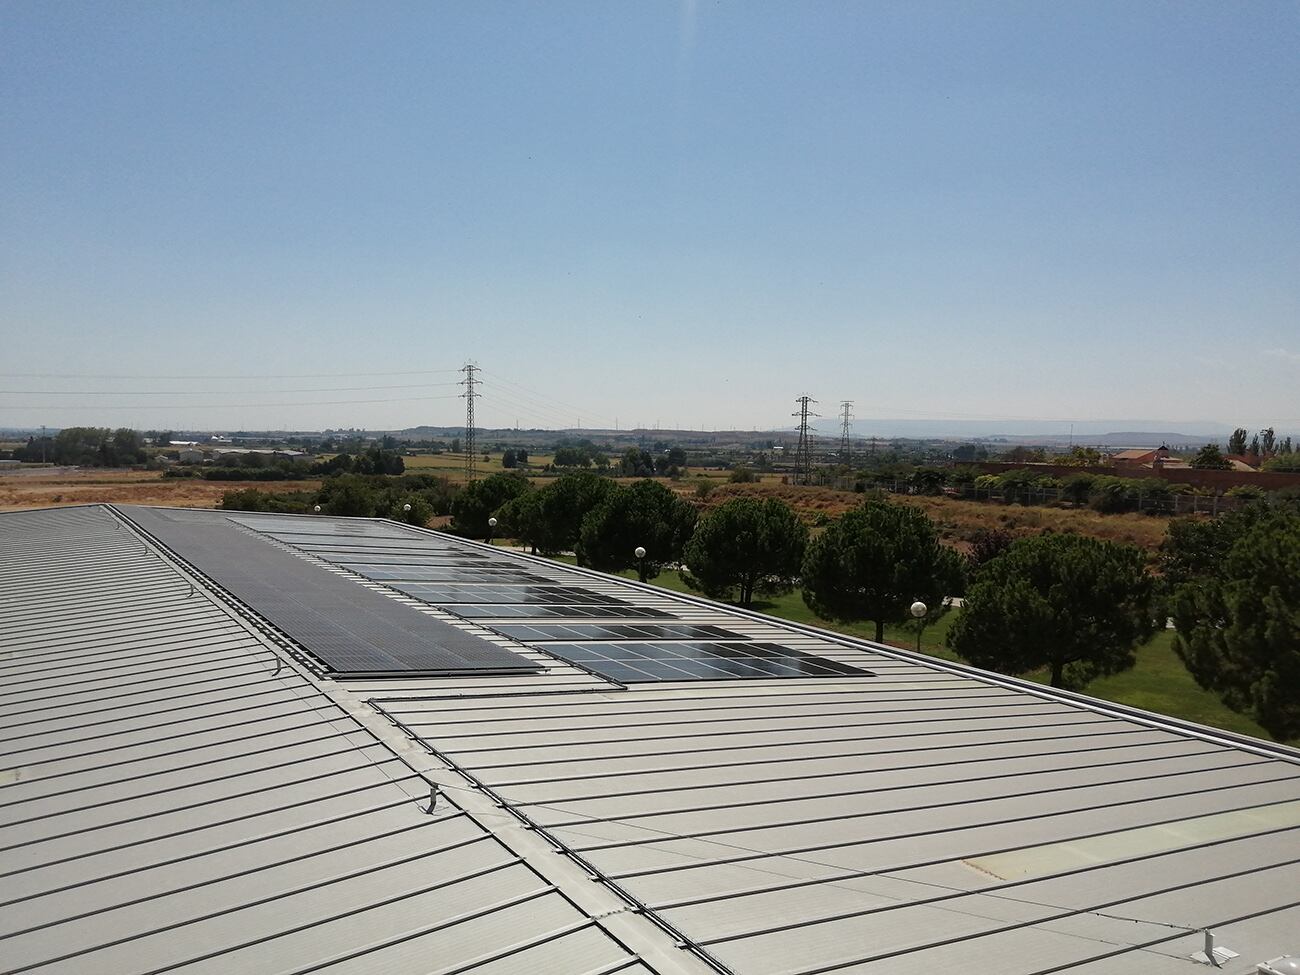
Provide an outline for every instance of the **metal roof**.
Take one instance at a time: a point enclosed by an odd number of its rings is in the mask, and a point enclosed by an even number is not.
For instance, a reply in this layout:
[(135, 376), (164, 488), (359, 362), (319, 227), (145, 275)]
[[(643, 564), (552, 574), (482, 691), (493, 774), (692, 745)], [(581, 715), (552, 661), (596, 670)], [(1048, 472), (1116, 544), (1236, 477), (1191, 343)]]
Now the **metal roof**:
[[(449, 787), (428, 812), (432, 773), (419, 770), (418, 753), (401, 757), (353, 716), (343, 694), (332, 694), (190, 574), (103, 508), (75, 508), (0, 516), (1, 723), (5, 756), (0, 777), (0, 967), (7, 972), (342, 972), (429, 973), (656, 972), (555, 880), (541, 875), (533, 861), (552, 854), (532, 836), (522, 841)], [(618, 911), (623, 902), (606, 893), (604, 910)]]
[[(1300, 756), (1294, 751), (431, 532), (389, 525), (380, 533), (412, 573), (456, 563), (610, 597), (576, 622), (709, 626), (860, 668), (861, 676), (618, 684), (548, 655), (545, 640), (516, 641), (520, 620), (506, 604), (428, 603), (356, 567), (361, 520), (232, 515), (266, 544), (534, 661), (536, 673), (329, 680), (304, 652), (99, 508), (0, 517), (1, 580), (22, 590), (0, 607), (6, 642), (4, 724), (30, 741), (0, 798), (31, 803), (21, 821), (0, 820), (9, 890), (22, 919), (4, 918), (10, 944), (50, 970), (156, 971), (176, 962), (228, 971), (715, 971), (768, 975), (824, 972), (1187, 973), (1209, 927), (1230, 974), (1300, 947)], [(433, 816), (423, 811), (431, 781), (446, 790)], [(468, 906), (433, 876), (474, 892)]]

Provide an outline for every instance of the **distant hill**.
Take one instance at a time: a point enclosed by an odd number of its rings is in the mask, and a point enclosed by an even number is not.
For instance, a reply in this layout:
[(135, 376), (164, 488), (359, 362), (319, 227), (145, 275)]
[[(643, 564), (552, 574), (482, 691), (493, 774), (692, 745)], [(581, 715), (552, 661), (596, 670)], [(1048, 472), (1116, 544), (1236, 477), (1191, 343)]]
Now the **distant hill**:
[[(920, 439), (991, 440), (1015, 443), (1100, 445), (1133, 447), (1158, 446), (1199, 446), (1210, 441), (1225, 442), (1232, 428), (1224, 424), (1209, 421), (1172, 424), (1168, 421), (1091, 421), (1072, 424), (1053, 421), (858, 419), (852, 425), (853, 436)], [(840, 424), (832, 418), (825, 418), (815, 422), (818, 437), (839, 436)]]

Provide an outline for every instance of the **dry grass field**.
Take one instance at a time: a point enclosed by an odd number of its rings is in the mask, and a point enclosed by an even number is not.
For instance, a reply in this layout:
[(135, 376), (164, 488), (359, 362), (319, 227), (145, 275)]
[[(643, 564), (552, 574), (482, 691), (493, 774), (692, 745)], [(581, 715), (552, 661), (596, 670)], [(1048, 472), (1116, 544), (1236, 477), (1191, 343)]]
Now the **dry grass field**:
[(0, 510), (16, 510), (26, 508), (108, 502), (210, 508), (217, 505), (226, 491), (252, 487), (270, 491), (314, 490), (320, 486), (320, 481), (270, 482), (236, 481), (211, 481), (183, 478), (163, 478), (159, 472), (120, 470), (88, 469), (51, 475), (0, 476)]
[[(959, 543), (980, 528), (1002, 528), (1017, 536), (1036, 534), (1046, 529), (1068, 531), (1101, 539), (1137, 545), (1154, 552), (1165, 535), (1169, 518), (1134, 513), (1106, 515), (1087, 509), (1037, 507), (988, 503), (946, 497), (892, 495), (891, 499), (920, 507), (940, 526), (945, 538)], [(732, 497), (777, 497), (789, 504), (811, 523), (820, 516), (833, 517), (861, 503), (862, 495), (828, 488), (785, 485), (767, 479), (757, 484), (720, 484), (703, 503), (706, 510)], [(695, 487), (684, 480), (680, 489), (690, 497)]]
[[(252, 487), (272, 492), (318, 489), (320, 481), (266, 482), (164, 478), (156, 471), (87, 469), (44, 474), (0, 475), (0, 511), (63, 504), (114, 502), (214, 508), (226, 491)], [(1164, 535), (1169, 518), (1135, 514), (1103, 515), (1088, 509), (1033, 507), (984, 503), (945, 497), (913, 497), (898, 495), (894, 499), (921, 507), (940, 525), (946, 540), (959, 547), (977, 528), (1003, 528), (1018, 536), (1038, 533), (1043, 530), (1071, 531), (1097, 538), (1130, 543), (1154, 552)], [(838, 515), (861, 503), (862, 495), (823, 487), (805, 487), (780, 483), (780, 475), (764, 475), (757, 483), (728, 484), (726, 471), (702, 471), (669, 485), (707, 510), (734, 496), (777, 497), (794, 507), (810, 524)], [(456, 483), (464, 483), (463, 456), (443, 454), (404, 458), (409, 472), (441, 474)], [(701, 475), (717, 486), (702, 503), (694, 493)], [(480, 460), (480, 474), (501, 472), (499, 454), (486, 464)], [(549, 461), (550, 457), (531, 457), (535, 470)], [(543, 487), (551, 478), (532, 476), (533, 483)], [(617, 479), (627, 484), (636, 479)]]

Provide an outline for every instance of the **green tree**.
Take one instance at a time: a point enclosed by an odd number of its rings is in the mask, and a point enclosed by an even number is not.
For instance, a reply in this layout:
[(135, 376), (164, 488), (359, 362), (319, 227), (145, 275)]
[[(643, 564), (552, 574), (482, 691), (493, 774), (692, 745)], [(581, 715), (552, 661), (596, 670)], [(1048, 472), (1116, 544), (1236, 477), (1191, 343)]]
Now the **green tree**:
[[(1300, 453), (1287, 449), (1275, 454), (1263, 463), (1263, 470), (1273, 472), (1300, 472)], [(1284, 445), (1289, 448), (1289, 444), (1284, 440)]]
[(938, 608), (945, 596), (959, 594), (963, 584), (962, 558), (955, 552), (940, 545), (935, 525), (919, 508), (880, 500), (867, 500), (861, 508), (845, 513), (809, 544), (802, 566), (803, 599), (822, 618), (846, 622), (869, 620), (875, 623), (875, 640), (883, 640), (885, 624), (905, 622), (911, 602), (918, 599)]
[(654, 456), (640, 447), (627, 447), (619, 461), (620, 473), (625, 477), (652, 477), (655, 473)]
[(565, 474), (551, 482), (540, 494), (538, 550), (546, 554), (553, 554), (577, 549), (583, 521), (587, 514), (601, 504), (616, 487), (614, 482), (597, 474), (585, 470)]
[(1277, 442), (1275, 430), (1272, 426), (1261, 430), (1259, 434), (1260, 446), (1260, 453), (1261, 457), (1266, 458), (1271, 456), (1276, 452)]
[[(657, 576), (666, 565), (681, 562), (684, 547), (695, 525), (696, 511), (692, 506), (660, 483), (644, 480), (626, 487), (615, 485), (602, 502), (583, 518), (577, 549), (579, 563), (610, 573), (636, 567), (642, 582)], [(637, 559), (634, 553), (639, 546), (646, 550), (645, 558)]]
[(729, 478), (729, 483), (753, 483), (759, 480), (756, 474), (748, 467), (742, 465), (738, 465), (732, 469)]
[(595, 444), (590, 440), (583, 438), (576, 439), (566, 438), (556, 442), (552, 462), (555, 467), (590, 467), (597, 458), (599, 452)]
[(1149, 638), (1154, 629), (1153, 580), (1146, 570), (1140, 548), (1065, 534), (1045, 534), (1016, 541), (1002, 554), (982, 567), (966, 596), (964, 608), (950, 629), (947, 646), (974, 665), (1014, 675), (1047, 666), (1053, 687), (1081, 688), (1097, 677), (1128, 669), (1135, 663), (1135, 648)]
[(1191, 467), (1197, 469), (1231, 469), (1231, 464), (1224, 456), (1218, 445), (1213, 443), (1207, 443), (1200, 449), (1190, 463)]
[(1179, 587), (1174, 597), (1175, 649), (1199, 684), (1217, 694), (1231, 709), (1247, 713), (1271, 734), (1282, 740), (1300, 737), (1300, 574), (1300, 516), (1287, 511), (1259, 517), (1257, 523), (1233, 542), (1217, 571)]
[(1234, 455), (1242, 455), (1246, 453), (1247, 445), (1248, 431), (1244, 428), (1236, 428), (1229, 438), (1227, 453)]
[(375, 517), (379, 508), (377, 493), (362, 475), (344, 474), (327, 479), (318, 495), (318, 502), (325, 513), (342, 516), (361, 517)]
[(749, 606), (755, 593), (787, 593), (796, 585), (809, 533), (791, 507), (778, 499), (735, 498), (725, 502), (701, 519), (685, 548), (684, 557), (689, 570), (686, 581), (714, 598), (737, 598), (740, 605)]
[(356, 458), (353, 468), (357, 473), (366, 474), (377, 474), (400, 475), (405, 471), (405, 463), (401, 456), (395, 451), (372, 446)]
[(918, 467), (908, 477), (909, 485), (915, 494), (930, 495), (936, 495), (940, 494), (947, 478), (947, 471), (941, 468), (929, 467)]
[(1056, 464), (1066, 466), (1099, 466), (1102, 462), (1101, 451), (1094, 447), (1087, 447), (1075, 445), (1071, 447), (1069, 453), (1052, 459)]
[[(418, 526), (425, 526), (434, 513), (432, 504), (424, 498), (418, 495), (413, 494), (399, 497), (389, 505), (387, 515), (390, 519)], [(411, 506), (410, 511), (404, 510), (407, 505)]]
[(1062, 485), (1063, 496), (1076, 507), (1086, 504), (1092, 492), (1096, 479), (1094, 475), (1086, 473), (1078, 473), (1065, 478)]
[(541, 515), (542, 498), (550, 488), (521, 493), (503, 504), (496, 513), (499, 523), (495, 532), (499, 537), (513, 538), (532, 549), (535, 554), (539, 550), (552, 554), (561, 550), (550, 548), (546, 543), (545, 527)]
[(533, 485), (522, 475), (514, 472), (496, 474), (474, 481), (465, 487), (451, 502), (452, 527), (458, 534), (471, 538), (485, 538), (488, 533), (488, 519), (501, 507), (512, 499), (531, 490)]
[(984, 565), (1003, 553), (1014, 542), (1014, 536), (1006, 529), (981, 527), (972, 534), (969, 540), (971, 549), (970, 554), (971, 560), (975, 567)]
[[(148, 459), (140, 434), (128, 428), (111, 429), (88, 427), (71, 427), (60, 430), (51, 443), (47, 459), (57, 464), (106, 467), (126, 466), (146, 463)], [(37, 456), (29, 459), (39, 460), (41, 446), (38, 441), (35, 445)]]

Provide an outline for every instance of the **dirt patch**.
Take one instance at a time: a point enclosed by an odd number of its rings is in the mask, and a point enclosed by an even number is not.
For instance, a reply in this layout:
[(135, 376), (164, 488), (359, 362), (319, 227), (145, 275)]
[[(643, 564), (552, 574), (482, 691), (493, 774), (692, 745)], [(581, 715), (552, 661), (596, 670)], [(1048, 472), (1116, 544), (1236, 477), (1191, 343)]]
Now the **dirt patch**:
[(320, 481), (265, 482), (247, 481), (207, 481), (199, 479), (164, 478), (157, 472), (102, 470), (87, 470), (53, 476), (31, 476), (18, 479), (0, 478), (0, 510), (18, 510), (26, 508), (99, 503), (120, 503), (205, 508), (215, 508), (226, 491), (253, 488), (275, 493), (319, 488)]

